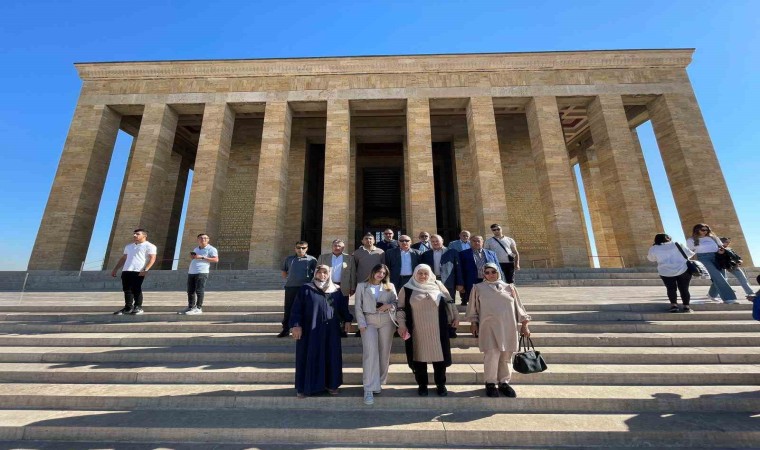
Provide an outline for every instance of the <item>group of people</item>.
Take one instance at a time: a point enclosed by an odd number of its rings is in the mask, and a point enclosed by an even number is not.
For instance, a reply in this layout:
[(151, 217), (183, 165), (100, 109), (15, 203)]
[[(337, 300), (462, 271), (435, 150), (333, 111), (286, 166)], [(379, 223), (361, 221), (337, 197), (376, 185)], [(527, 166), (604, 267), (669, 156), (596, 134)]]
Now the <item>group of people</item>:
[[(458, 241), (445, 248), (442, 236), (421, 232), (419, 242), (412, 245), (410, 236), (401, 235), (396, 242), (393, 230), (385, 230), (381, 241), (375, 245), (374, 235), (367, 233), (362, 240), (362, 246), (351, 255), (345, 253), (345, 243), (338, 239), (332, 242), (332, 252), (315, 258), (307, 254), (308, 242), (297, 241), (294, 253), (283, 260), (282, 273), (285, 283), (285, 312), (279, 337), (293, 336), (296, 341), (296, 390), (299, 398), (324, 392), (336, 395), (343, 382), (341, 337), (347, 336), (352, 322), (356, 321), (362, 342), (362, 356), (364, 403), (371, 406), (387, 381), (393, 337), (396, 333), (404, 340), (407, 362), (415, 377), (418, 396), (428, 396), (428, 365), (432, 364), (437, 396), (447, 396), (446, 369), (452, 363), (450, 342), (459, 324), (459, 314), (454, 301), (455, 291), (460, 293), (473, 336), (478, 337), (479, 347), (484, 354), (486, 395), (515, 397), (516, 393), (509, 384), (512, 373), (511, 359), (518, 348), (518, 334), (530, 335), (528, 325), (530, 318), (522, 304), (513, 283), (514, 270), (519, 269), (519, 256), (514, 240), (502, 235), (500, 225), (494, 224), (491, 228), (494, 234), (492, 245), (501, 249), (500, 254), (484, 247), (483, 238), (463, 230)], [(353, 294), (355, 299), (352, 315), (347, 301)]]
[[(736, 293), (728, 282), (727, 273), (731, 273), (739, 282), (748, 299), (753, 298), (755, 295), (742, 268), (742, 258), (731, 247), (731, 239), (727, 237), (718, 237), (707, 224), (701, 223), (693, 227), (691, 237), (687, 239), (685, 247), (672, 239), (669, 235), (662, 233), (656, 235), (648, 254), (648, 259), (658, 264), (658, 272), (665, 286), (670, 304), (670, 312), (692, 312), (690, 305), (691, 296), (689, 290), (692, 274), (688, 267), (687, 261), (694, 260), (702, 264), (709, 275), (711, 283), (708, 293), (709, 300), (732, 304), (738, 302)], [(678, 293), (680, 294), (683, 306), (679, 309), (677, 302)], [(760, 284), (760, 275), (756, 281)]]

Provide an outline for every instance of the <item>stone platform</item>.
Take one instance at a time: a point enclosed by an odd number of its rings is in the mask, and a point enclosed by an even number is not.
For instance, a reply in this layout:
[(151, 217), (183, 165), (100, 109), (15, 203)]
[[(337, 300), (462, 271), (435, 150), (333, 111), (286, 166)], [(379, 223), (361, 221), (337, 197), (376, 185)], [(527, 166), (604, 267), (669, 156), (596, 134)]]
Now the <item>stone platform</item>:
[(417, 397), (412, 373), (404, 363), (400, 338), (395, 339), (389, 381), (371, 408), (362, 404), (360, 338), (343, 338), (345, 384), (336, 398), (327, 395), (298, 400), (292, 387), (294, 342), (275, 337), (281, 317), (282, 291), (208, 292), (203, 316), (180, 316), (174, 313), (186, 303), (182, 291), (146, 292), (143, 316), (114, 316), (109, 313), (122, 306), (119, 292), (0, 292), (0, 448), (312, 448), (488, 447), (505, 448), (588, 447), (663, 447), (760, 448), (760, 323), (751, 319), (750, 302), (726, 305), (705, 301), (707, 287), (694, 286), (693, 314), (667, 313), (663, 287), (523, 287), (520, 291), (532, 319), (533, 340), (551, 367), (546, 373), (514, 376), (518, 399), (484, 397), (482, 358), (464, 320), (460, 337), (452, 341), (454, 365), (448, 370), (449, 397)]

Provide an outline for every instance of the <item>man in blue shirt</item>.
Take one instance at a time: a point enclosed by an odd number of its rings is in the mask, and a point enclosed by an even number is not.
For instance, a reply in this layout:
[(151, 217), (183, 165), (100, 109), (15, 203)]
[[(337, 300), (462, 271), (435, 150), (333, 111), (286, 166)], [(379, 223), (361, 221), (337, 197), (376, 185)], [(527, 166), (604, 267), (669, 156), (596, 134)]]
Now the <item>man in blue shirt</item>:
[(294, 301), (302, 286), (306, 283), (312, 281), (317, 263), (317, 259), (312, 256), (307, 255), (308, 245), (307, 241), (298, 241), (295, 246), (295, 255), (291, 255), (286, 257), (281, 268), (282, 276), (285, 281), (284, 315), (282, 323), (282, 331), (276, 336), (281, 338), (289, 336), (290, 332), (289, 328), (290, 316)]

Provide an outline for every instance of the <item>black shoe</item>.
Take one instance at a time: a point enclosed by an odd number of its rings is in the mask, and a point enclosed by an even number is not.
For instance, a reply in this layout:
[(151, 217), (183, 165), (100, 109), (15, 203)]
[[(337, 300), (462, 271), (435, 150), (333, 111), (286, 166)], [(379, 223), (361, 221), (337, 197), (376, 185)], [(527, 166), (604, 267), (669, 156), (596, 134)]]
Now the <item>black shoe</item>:
[(428, 390), (427, 386), (419, 386), (418, 389), (418, 395), (421, 396), (428, 396)]
[(144, 313), (143, 309), (140, 307), (134, 307), (129, 314), (132, 315), (140, 315)]
[(458, 337), (456, 328), (451, 328), (450, 326), (449, 331), (449, 337), (450, 339), (454, 339)]
[(347, 332), (345, 331), (341, 331), (340, 333), (340, 337), (343, 338), (347, 338), (348, 336)]
[(282, 330), (277, 336), (278, 338), (282, 338), (286, 337), (290, 335), (290, 331), (288, 330)]
[(486, 383), (485, 385), (486, 391), (486, 395), (489, 397), (499, 397), (499, 394), (495, 383)]
[(677, 305), (673, 304), (672, 304), (669, 309), (669, 312), (674, 313), (680, 312), (679, 311), (679, 309)]
[(463, 306), (467, 306), (468, 302), (461, 302), (462, 307)]
[(113, 313), (113, 315), (121, 315), (130, 314), (132, 310), (132, 308), (130, 307), (125, 307)]
[(498, 390), (504, 395), (511, 398), (516, 398), (516, 393), (513, 388), (506, 383), (500, 383), (499, 386)]
[(443, 397), (448, 395), (448, 391), (445, 385), (439, 385), (438, 387), (437, 385), (436, 391), (438, 396)]
[(356, 337), (361, 337), (361, 332), (358, 330), (357, 330), (354, 335)]
[(694, 311), (689, 307), (691, 306), (685, 305), (687, 306), (683, 306), (682, 311), (684, 313), (691, 313)]

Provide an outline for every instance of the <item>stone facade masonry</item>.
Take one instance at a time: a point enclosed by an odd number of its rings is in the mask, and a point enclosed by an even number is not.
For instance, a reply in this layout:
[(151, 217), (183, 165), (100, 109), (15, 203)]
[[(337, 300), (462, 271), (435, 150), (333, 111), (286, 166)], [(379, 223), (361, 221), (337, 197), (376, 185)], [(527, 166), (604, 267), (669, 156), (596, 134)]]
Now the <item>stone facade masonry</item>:
[[(601, 261), (602, 267), (649, 265), (645, 255), (653, 234), (663, 227), (635, 127), (648, 118), (652, 123), (685, 233), (697, 222), (709, 223), (719, 234), (732, 237), (734, 246), (752, 265), (744, 236), (686, 71), (693, 49), (642, 50), (205, 61), (173, 61), (75, 64), (84, 83), (28, 267), (32, 270), (77, 270), (86, 256), (118, 129), (134, 136), (104, 265), (112, 266), (135, 227), (148, 228), (159, 249), (160, 268), (169, 268), (177, 244), (181, 247), (179, 268), (184, 268), (198, 232), (209, 233), (222, 256), (218, 269), (276, 268), (295, 242), (310, 233), (314, 253), (327, 251), (333, 238), (342, 238), (351, 252), (357, 235), (367, 230), (363, 200), (372, 194), (359, 185), (365, 170), (379, 170), (378, 162), (402, 173), (400, 227), (409, 234), (457, 227), (488, 236), (490, 223), (501, 223), (518, 242), (524, 266), (589, 266), (589, 253), (610, 257)], [(597, 248), (589, 249), (573, 165), (579, 165)], [(309, 223), (303, 206), (307, 198), (322, 198), (321, 223)], [(180, 213), (190, 170), (193, 175), (184, 230), (179, 230)], [(321, 168), (321, 144), (324, 148), (324, 172), (306, 166), (311, 159)], [(308, 190), (306, 178), (323, 187), (318, 196)]]

